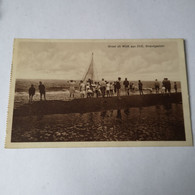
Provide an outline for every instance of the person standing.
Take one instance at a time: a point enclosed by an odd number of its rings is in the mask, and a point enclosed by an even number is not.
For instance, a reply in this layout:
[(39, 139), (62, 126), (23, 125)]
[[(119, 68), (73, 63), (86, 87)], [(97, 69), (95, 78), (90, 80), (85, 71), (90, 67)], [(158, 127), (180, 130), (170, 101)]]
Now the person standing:
[(74, 99), (75, 87), (75, 82), (72, 80), (71, 79), (69, 85), (70, 83), (69, 93), (70, 91), (70, 98), (73, 97)]
[(108, 82), (106, 82), (106, 92), (108, 98), (110, 95), (110, 83)]
[(33, 100), (33, 96), (35, 95), (35, 89), (33, 83), (29, 89), (29, 102), (30, 104)]
[(129, 82), (126, 77), (125, 80), (123, 83), (124, 87), (125, 87), (125, 91), (126, 95), (130, 96), (129, 95)]
[(91, 98), (93, 94), (93, 93), (91, 89), (89, 82), (86, 86), (86, 88), (87, 98)]
[(114, 94), (114, 86), (112, 82), (110, 84), (110, 96), (113, 96)]
[(133, 82), (131, 84), (132, 91), (134, 94), (135, 90), (135, 86)]
[(46, 100), (46, 96), (45, 87), (40, 80), (39, 85), (40, 99), (42, 102), (42, 96), (44, 96), (44, 100)]
[(162, 80), (162, 85), (163, 85), (165, 89), (165, 93), (167, 93), (168, 89), (168, 81), (167, 83), (168, 79), (166, 78), (164, 78), (163, 82)]
[(100, 87), (103, 99), (105, 97), (106, 85), (106, 83), (102, 77), (102, 80), (100, 84), (101, 87)]
[(154, 87), (156, 91), (156, 94), (159, 93), (160, 84), (158, 80), (156, 79), (155, 78)]
[(84, 98), (85, 97), (85, 93), (86, 87), (82, 80), (80, 82), (80, 92), (81, 98)]
[(167, 90), (170, 96), (171, 90), (171, 84), (170, 80), (167, 79)]
[(138, 86), (140, 94), (141, 95), (143, 95), (143, 85), (140, 79), (138, 82)]
[(98, 98), (100, 94), (100, 86), (99, 82), (95, 82), (95, 90), (96, 98)]
[(92, 91), (92, 97), (94, 97), (95, 93), (95, 91), (97, 83), (95, 81), (93, 84), (93, 80), (91, 86), (92, 87), (90, 87)]
[(130, 82), (129, 85), (129, 91), (132, 92), (132, 82)]
[(89, 78), (87, 82), (89, 83), (89, 86), (91, 86), (93, 82), (94, 81)]
[(113, 85), (114, 87), (114, 92), (116, 95), (116, 80)]
[(164, 83), (162, 83), (162, 87), (161, 92), (164, 96), (165, 93), (165, 88)]
[(174, 84), (175, 93), (177, 93), (177, 83), (175, 81)]
[(118, 77), (118, 81), (116, 83), (116, 92), (118, 97), (120, 97), (121, 93), (120, 95), (121, 89), (121, 79), (122, 78)]

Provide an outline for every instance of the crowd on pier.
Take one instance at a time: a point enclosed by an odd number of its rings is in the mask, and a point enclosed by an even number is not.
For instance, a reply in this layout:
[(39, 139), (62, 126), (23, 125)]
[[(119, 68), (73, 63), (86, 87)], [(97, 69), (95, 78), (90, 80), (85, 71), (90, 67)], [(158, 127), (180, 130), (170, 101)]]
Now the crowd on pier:
[[(169, 79), (168, 78), (164, 78), (163, 82), (159, 82), (156, 78), (151, 89), (143, 86), (143, 84), (141, 80), (139, 80), (135, 83), (130, 81), (126, 78), (122, 81), (122, 80), (119, 76), (117, 80), (118, 81), (107, 81), (103, 78), (99, 82), (89, 79), (85, 82), (81, 80), (78, 88), (78, 83), (72, 80), (69, 81), (69, 89), (70, 98), (75, 98), (75, 93), (79, 91), (80, 95), (80, 98), (84, 98), (101, 97), (110, 97), (115, 96), (119, 97), (122, 95), (130, 96), (129, 95), (134, 93), (137, 91), (140, 95), (144, 95), (145, 91), (147, 91), (150, 93), (156, 92), (154, 93), (170, 94), (171, 92), (171, 83)], [(40, 100), (44, 99), (45, 101), (46, 99), (46, 92), (44, 84), (40, 81), (39, 86)], [(35, 94), (35, 88), (32, 84), (28, 91), (29, 93), (29, 102), (32, 102), (33, 98)], [(177, 93), (177, 82), (174, 82), (174, 92)]]
[[(138, 80), (137, 85), (137, 86), (132, 82), (128, 81), (127, 77), (123, 82), (119, 76), (117, 81), (111, 82), (104, 80), (104, 78), (99, 82), (94, 82), (90, 79), (85, 83), (82, 81), (80, 81), (80, 91), (81, 97), (85, 97), (89, 98), (90, 97), (94, 97), (94, 96), (98, 98), (99, 96), (106, 97), (111, 97), (115, 95), (119, 97), (121, 96), (121, 92), (123, 88), (125, 92), (125, 95), (130, 95), (130, 93), (134, 93), (137, 89), (138, 90), (140, 95), (144, 95), (144, 90), (149, 90), (151, 94), (152, 93), (154, 88), (156, 93), (161, 93), (163, 94), (167, 93), (171, 94), (171, 82), (166, 77), (162, 82), (162, 86), (160, 83), (157, 79), (155, 79), (153, 88), (143, 88), (143, 84), (141, 80)], [(70, 80), (70, 97), (74, 97), (75, 89), (74, 85), (74, 81)], [(178, 83), (174, 82), (174, 89), (177, 94), (177, 84)]]

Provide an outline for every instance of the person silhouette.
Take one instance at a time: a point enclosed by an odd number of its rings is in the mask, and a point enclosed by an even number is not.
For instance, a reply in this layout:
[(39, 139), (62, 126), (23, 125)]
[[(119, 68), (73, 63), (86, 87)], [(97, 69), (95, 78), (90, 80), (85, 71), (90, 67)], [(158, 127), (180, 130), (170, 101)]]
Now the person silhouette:
[(129, 95), (129, 82), (126, 77), (123, 83), (123, 84), (125, 88), (126, 95)]
[(31, 87), (29, 89), (29, 102), (30, 104), (33, 100), (33, 96), (35, 95), (35, 89), (33, 84), (31, 84)]
[(41, 100), (42, 100), (42, 96), (44, 96), (44, 100), (46, 100), (45, 86), (43, 85), (41, 81), (40, 80), (39, 85), (40, 99)]
[(177, 83), (175, 81), (174, 84), (175, 93), (177, 93)]
[(141, 95), (143, 95), (143, 85), (141, 81), (142, 80), (138, 80), (138, 86), (140, 94)]
[(121, 98), (120, 97), (121, 93), (121, 77), (118, 77), (118, 80), (116, 82), (116, 89), (117, 97)]
[(160, 84), (158, 80), (156, 79), (155, 78), (154, 86), (156, 93), (159, 93)]

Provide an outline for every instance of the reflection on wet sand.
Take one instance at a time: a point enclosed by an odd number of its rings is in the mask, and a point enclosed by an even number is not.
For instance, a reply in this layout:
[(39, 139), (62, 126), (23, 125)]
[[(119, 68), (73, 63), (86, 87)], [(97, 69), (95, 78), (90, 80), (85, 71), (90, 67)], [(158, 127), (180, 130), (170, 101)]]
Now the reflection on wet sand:
[(125, 109), (124, 108), (124, 112), (128, 117), (129, 113), (129, 108)]
[(140, 140), (138, 141), (177, 140), (185, 140), (184, 124), (183, 119), (182, 104), (170, 104), (161, 106), (161, 105), (146, 107), (130, 108), (114, 110), (110, 110), (99, 112), (84, 113), (82, 114), (78, 113), (66, 114), (41, 115), (35, 116), (22, 116), (14, 117), (12, 136), (12, 142), (35, 142), (39, 141), (43, 142), (52, 141), (133, 141)]
[(122, 119), (121, 110), (117, 110), (117, 117), (118, 119)]

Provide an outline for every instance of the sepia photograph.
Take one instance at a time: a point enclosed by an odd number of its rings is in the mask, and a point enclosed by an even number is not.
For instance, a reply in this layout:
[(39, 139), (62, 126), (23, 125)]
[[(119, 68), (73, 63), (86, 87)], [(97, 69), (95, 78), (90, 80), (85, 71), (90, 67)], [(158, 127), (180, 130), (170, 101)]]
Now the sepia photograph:
[(9, 106), (7, 126), (6, 148), (42, 147), (69, 147), (124, 146), (183, 146), (192, 145), (190, 114), (188, 94), (187, 76), (185, 60), (184, 41), (180, 39), (129, 40), (47, 40), (15, 39), (14, 43)]

